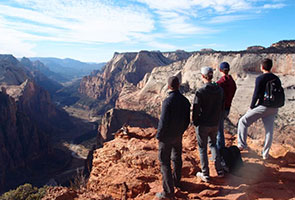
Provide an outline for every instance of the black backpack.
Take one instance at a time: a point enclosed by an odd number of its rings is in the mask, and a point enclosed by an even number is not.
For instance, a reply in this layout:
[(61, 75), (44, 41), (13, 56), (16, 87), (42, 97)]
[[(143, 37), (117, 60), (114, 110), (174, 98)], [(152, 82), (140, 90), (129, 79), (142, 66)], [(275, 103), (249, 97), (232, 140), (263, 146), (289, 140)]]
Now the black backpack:
[(285, 97), (284, 90), (281, 85), (280, 81), (277, 79), (274, 79), (267, 81), (265, 89), (263, 105), (267, 107), (271, 107), (276, 108), (284, 106), (285, 101)]
[(221, 148), (220, 151), (221, 158), (223, 159), (225, 163), (228, 168), (230, 173), (234, 173), (238, 171), (243, 165), (243, 160), (242, 160), (240, 151), (238, 147), (233, 145), (233, 146)]

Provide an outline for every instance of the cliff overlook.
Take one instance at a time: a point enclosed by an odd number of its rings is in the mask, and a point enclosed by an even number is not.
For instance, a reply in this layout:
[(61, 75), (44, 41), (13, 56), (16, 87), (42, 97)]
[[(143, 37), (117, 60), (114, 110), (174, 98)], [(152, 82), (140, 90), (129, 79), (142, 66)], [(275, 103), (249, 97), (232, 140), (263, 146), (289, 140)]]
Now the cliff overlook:
[[(158, 158), (158, 149), (157, 142), (154, 136), (157, 131), (153, 128), (137, 128), (127, 127), (127, 131), (118, 131), (112, 141), (105, 143), (104, 147), (96, 150), (93, 156), (93, 165), (90, 177), (87, 186), (76, 190), (61, 187), (49, 188), (48, 192), (44, 200), (56, 199), (81, 200), (91, 199), (96, 200), (104, 200), (135, 199), (140, 200), (153, 199), (156, 192), (162, 191), (160, 168)], [(213, 162), (210, 162), (210, 167), (213, 178), (212, 182), (208, 183), (200, 182), (195, 175), (199, 169), (199, 159), (194, 128), (190, 127), (184, 134), (183, 143), (183, 160), (181, 188), (176, 190), (176, 195), (177, 199), (257, 199), (265, 198), (280, 199), (290, 199), (295, 197), (295, 192), (293, 188), (293, 183), (295, 179), (294, 167), (295, 159), (295, 151), (294, 147), (277, 143), (274, 144), (270, 153), (271, 157), (270, 161), (263, 161), (260, 156), (262, 140), (255, 140), (249, 139), (250, 151), (241, 153), (245, 164), (237, 174), (228, 174), (223, 178), (218, 178), (213, 166)], [(225, 136), (227, 145), (235, 144), (236, 138), (231, 133), (227, 132)]]

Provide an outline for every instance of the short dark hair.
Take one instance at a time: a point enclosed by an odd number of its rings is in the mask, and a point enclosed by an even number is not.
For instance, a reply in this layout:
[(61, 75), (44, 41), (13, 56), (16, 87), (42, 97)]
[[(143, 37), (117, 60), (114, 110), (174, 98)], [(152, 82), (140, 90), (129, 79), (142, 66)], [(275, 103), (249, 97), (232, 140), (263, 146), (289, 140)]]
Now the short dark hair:
[(273, 65), (273, 63), (271, 59), (267, 58), (263, 59), (263, 61), (261, 63), (263, 69), (267, 71), (270, 71)]
[(174, 76), (170, 77), (169, 77), (168, 81), (168, 85), (174, 90), (178, 89), (180, 85), (178, 77)]

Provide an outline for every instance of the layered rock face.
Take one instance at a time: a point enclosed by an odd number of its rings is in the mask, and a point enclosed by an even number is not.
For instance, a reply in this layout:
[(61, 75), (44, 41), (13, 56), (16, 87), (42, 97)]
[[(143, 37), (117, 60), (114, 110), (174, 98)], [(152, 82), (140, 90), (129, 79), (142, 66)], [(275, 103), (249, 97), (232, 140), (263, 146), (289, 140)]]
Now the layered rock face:
[[(295, 49), (292, 45), (295, 41), (281, 41), (268, 48), (256, 47), (250, 47), (249, 50), (236, 52), (204, 51), (189, 53), (179, 51), (166, 53), (156, 52), (122, 53), (120, 54), (116, 53), (111, 61), (106, 66), (103, 72), (92, 76), (84, 77), (79, 90), (82, 93), (87, 95), (95, 100), (97, 109), (101, 114), (114, 107), (120, 109), (146, 112), (153, 117), (158, 118), (161, 111), (161, 103), (167, 95), (168, 90), (167, 85), (167, 80), (169, 76), (178, 76), (182, 83), (181, 87), (181, 91), (192, 103), (195, 91), (203, 85), (200, 74), (200, 68), (204, 66), (210, 66), (215, 69), (214, 76), (214, 80), (218, 80), (221, 75), (218, 69), (219, 64), (224, 61), (228, 62), (231, 67), (230, 73), (236, 81), (238, 85), (237, 93), (234, 99), (230, 118), (235, 125), (238, 120), (248, 109), (253, 92), (256, 77), (260, 74), (260, 64), (263, 58), (269, 58), (273, 60), (274, 65), (272, 71), (280, 76), (286, 93), (286, 106), (280, 109), (276, 127), (276, 133), (283, 129), (287, 135), (275, 137), (280, 139), (281, 143), (292, 137), (291, 133), (295, 124), (294, 120), (289, 120), (295, 113), (291, 105), (295, 95), (293, 87), (292, 79), (295, 74)], [(256, 137), (256, 131), (252, 130), (249, 134)], [(263, 137), (263, 133), (259, 133), (259, 137)], [(105, 126), (103, 129), (107, 130), (109, 126)]]
[[(10, 173), (20, 168), (24, 168), (28, 167), (30, 163), (39, 158), (47, 155), (50, 150), (49, 147), (49, 140), (44, 131), (39, 128), (35, 121), (30, 118), (21, 104), (17, 104), (13, 98), (8, 95), (4, 92), (0, 92), (0, 97), (1, 101), (0, 106), (0, 148), (1, 178), (0, 191), (4, 190), (4, 183), (6, 187), (12, 182), (7, 180), (9, 180), (12, 174)], [(20, 181), (19, 179), (14, 182)]]
[[(182, 83), (182, 87), (181, 89), (192, 102), (195, 91), (202, 86), (202, 83), (200, 73), (200, 68), (204, 66), (212, 66), (215, 70), (215, 81), (220, 75), (218, 68), (219, 64), (224, 61), (230, 62), (231, 70), (231, 74), (241, 85), (238, 90), (244, 87), (253, 89), (255, 81), (251, 82), (243, 81), (259, 71), (261, 59), (268, 57), (274, 60), (274, 64), (273, 71), (281, 75), (282, 78), (295, 75), (295, 54), (265, 54), (247, 53), (243, 54), (239, 53), (195, 53), (184, 61), (175, 62), (167, 66), (158, 67), (154, 68), (152, 72), (146, 75), (140, 83), (135, 87), (133, 86), (129, 87), (125, 86), (120, 94), (118, 99), (116, 102), (116, 107), (124, 109), (138, 110), (142, 110), (154, 116), (159, 116), (160, 112), (160, 106), (168, 91), (167, 82), (168, 77), (175, 75), (179, 77)], [(252, 91), (246, 94), (251, 98)]]
[[(210, 161), (210, 173), (213, 182), (207, 183), (201, 182), (195, 175), (199, 168), (200, 164), (194, 127), (190, 127), (185, 133), (183, 139), (183, 153), (182, 188), (176, 190), (176, 199), (257, 199), (262, 198), (289, 199), (294, 197), (293, 183), (295, 179), (294, 172), (295, 153), (294, 144), (294, 136), (295, 124), (293, 103), (295, 94), (294, 78), (295, 54), (294, 48), (282, 48), (272, 47), (238, 52), (226, 52), (208, 51), (191, 53), (183, 57), (175, 54), (162, 53), (170, 62), (166, 65), (154, 66), (152, 70), (133, 82), (125, 76), (129, 69), (130, 64), (138, 54), (115, 54), (112, 64), (116, 60), (118, 65), (108, 65), (103, 73), (90, 77), (86, 77), (79, 90), (99, 100), (101, 94), (105, 94), (114, 82), (116, 95), (111, 98), (117, 108), (106, 113), (99, 128), (101, 140), (106, 139), (111, 141), (104, 143), (102, 148), (96, 150), (93, 156), (93, 165), (87, 187), (80, 190), (70, 190), (66, 188), (50, 188), (48, 195), (43, 199), (59, 199), (65, 197), (69, 199), (152, 199), (156, 193), (162, 191), (162, 187), (157, 142), (155, 138), (156, 128), (139, 128), (126, 125), (127, 118), (126, 110), (131, 110), (135, 112), (142, 111), (156, 118), (161, 114), (161, 103), (167, 95), (167, 77), (174, 75), (179, 77), (182, 83), (180, 90), (192, 103), (195, 91), (203, 85), (200, 75), (200, 68), (204, 66), (211, 66), (215, 69), (214, 80), (219, 79), (218, 65), (225, 60), (231, 65), (231, 73), (236, 81), (238, 88), (225, 129), (226, 146), (237, 145), (236, 128), (239, 117), (245, 113), (249, 107), (254, 87), (256, 77), (260, 74), (259, 69), (261, 60), (267, 57), (273, 59), (274, 63), (273, 71), (280, 76), (286, 95), (286, 105), (280, 109), (275, 125), (274, 141), (270, 153), (270, 160), (266, 161), (261, 159), (261, 151), (263, 146), (264, 134), (263, 125), (259, 121), (249, 128), (248, 144), (251, 150), (241, 153), (245, 164), (238, 174), (227, 174), (225, 178), (219, 179), (214, 169), (214, 163)], [(118, 130), (116, 134), (112, 133)], [(121, 120), (117, 123), (112, 123)]]
[[(295, 136), (291, 133), (295, 130), (295, 121), (293, 118), (295, 111), (292, 105), (295, 94), (294, 85), (295, 63), (295, 53), (289, 53), (274, 53), (240, 52), (206, 52), (208, 53), (199, 52), (193, 53), (188, 59), (176, 62), (169, 65), (154, 68), (152, 72), (147, 74), (136, 86), (125, 86), (119, 96), (116, 102), (116, 107), (121, 109), (140, 110), (145, 112), (157, 118), (159, 117), (161, 110), (161, 103), (167, 95), (168, 91), (167, 84), (167, 80), (169, 76), (178, 76), (182, 83), (180, 91), (193, 102), (194, 95), (195, 91), (203, 85), (200, 74), (200, 68), (204, 66), (210, 66), (215, 69), (214, 76), (214, 80), (218, 80), (220, 76), (218, 67), (221, 62), (226, 61), (230, 64), (231, 68), (230, 74), (233, 76), (237, 83), (238, 89), (233, 101), (229, 119), (230, 118), (233, 124), (237, 124), (239, 119), (249, 108), (255, 84), (255, 79), (260, 73), (260, 63), (262, 59), (269, 58), (273, 60), (274, 65), (272, 71), (279, 76), (285, 89), (286, 99), (285, 107), (280, 108), (279, 114), (275, 123), (275, 131), (274, 140), (282, 143), (286, 143), (294, 145)], [(249, 135), (253, 138), (264, 138), (263, 126), (260, 121), (251, 126), (249, 130)], [(283, 52), (288, 51), (284, 48)]]
[[(156, 129), (152, 128), (145, 128), (127, 127), (129, 134), (120, 131), (115, 134), (115, 139), (104, 144), (104, 147), (96, 150), (93, 156), (93, 166), (87, 186), (78, 190), (74, 190), (66, 188), (50, 188), (44, 200), (63, 199), (72, 200), (77, 199), (84, 200), (88, 199), (99, 200), (108, 200), (131, 199), (142, 200), (153, 199), (156, 193), (162, 191), (160, 164), (158, 160), (158, 145), (155, 137)], [(198, 154), (197, 143), (194, 128), (190, 127), (184, 134), (183, 139), (183, 150), (182, 157), (183, 161), (181, 185), (181, 189), (176, 189), (176, 199), (257, 199), (262, 198), (285, 199), (289, 199), (294, 197), (293, 183), (295, 178), (293, 165), (295, 161), (294, 147), (286, 145), (274, 144), (270, 154), (273, 158), (269, 161), (263, 161), (260, 154), (262, 146), (262, 140), (256, 141), (249, 139), (249, 146), (252, 151), (242, 153), (244, 164), (240, 171), (234, 174), (228, 174), (223, 178), (218, 178), (214, 166), (214, 162), (209, 161), (211, 179), (210, 183), (201, 182), (195, 175), (200, 169), (200, 160)], [(231, 145), (235, 144), (236, 138), (231, 134), (226, 132), (225, 136), (227, 145)]]
[(158, 119), (150, 116), (144, 112), (127, 110), (117, 109), (112, 109), (107, 112), (106, 113), (102, 119), (102, 121), (98, 129), (99, 136), (98, 137), (99, 142), (101, 145), (104, 141), (108, 141), (114, 139), (114, 135), (112, 135), (118, 131), (118, 130), (122, 128), (122, 131), (126, 131), (126, 135), (128, 133), (127, 126), (136, 127), (146, 128), (149, 127), (156, 127), (158, 123)]
[(103, 113), (110, 108), (113, 107), (123, 87), (129, 85), (135, 85), (148, 73), (152, 71), (154, 67), (159, 66), (167, 65), (171, 62), (168, 58), (164, 56), (159, 52), (152, 52), (142, 51), (138, 53), (115, 53), (113, 59), (105, 65), (104, 71), (93, 76), (88, 76), (83, 78), (80, 85), (79, 92), (97, 100), (97, 109), (99, 113)]
[(1, 76), (0, 85), (1, 91), (0, 95), (1, 99), (0, 104), (0, 148), (1, 178), (0, 191), (16, 185), (20, 183), (26, 179), (27, 171), (33, 165), (34, 161), (42, 158), (46, 159), (51, 150), (50, 145), (51, 138), (59, 138), (62, 133), (73, 126), (68, 116), (65, 112), (58, 110), (52, 102), (49, 93), (41, 87), (38, 86), (19, 62), (12, 56), (5, 56), (0, 56), (0, 72)]

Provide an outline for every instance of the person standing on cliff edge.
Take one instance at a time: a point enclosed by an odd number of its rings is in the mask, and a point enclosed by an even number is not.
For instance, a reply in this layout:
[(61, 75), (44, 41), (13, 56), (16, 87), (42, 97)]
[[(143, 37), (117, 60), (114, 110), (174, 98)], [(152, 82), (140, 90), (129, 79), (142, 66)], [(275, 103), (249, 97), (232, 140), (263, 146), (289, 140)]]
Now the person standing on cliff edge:
[[(184, 132), (187, 128), (190, 122), (190, 104), (187, 98), (182, 95), (179, 90), (180, 84), (179, 79), (175, 76), (173, 76), (168, 79), (168, 87), (171, 91), (169, 93), (168, 97), (163, 101), (162, 106), (162, 110), (160, 120), (158, 126), (156, 137), (159, 142), (159, 160), (161, 165), (162, 181), (163, 191), (156, 194), (156, 198), (161, 200), (168, 199), (175, 199), (174, 186), (179, 188), (180, 184), (182, 164), (182, 136)], [(171, 167), (171, 159), (173, 166), (173, 173)]]
[(223, 87), (224, 95), (224, 112), (222, 112), (221, 120), (220, 120), (218, 133), (217, 134), (217, 140), (216, 145), (219, 150), (225, 147), (224, 130), (224, 121), (229, 114), (232, 101), (233, 98), (237, 89), (236, 84), (231, 75), (229, 75), (230, 67), (230, 65), (226, 62), (222, 62), (219, 67), (220, 73), (221, 71), (222, 77), (216, 82), (222, 89)]
[[(278, 112), (278, 108), (284, 105), (285, 98), (283, 89), (281, 86), (281, 82), (279, 78), (271, 72), (271, 70), (273, 63), (271, 59), (266, 58), (261, 62), (260, 69), (263, 73), (256, 78), (255, 87), (250, 108), (245, 115), (240, 118), (238, 125), (238, 147), (241, 151), (247, 148), (247, 130), (250, 125), (256, 121), (261, 118), (264, 125), (265, 133), (265, 139), (264, 146), (262, 152), (262, 157), (264, 160), (268, 158), (270, 148), (272, 144), (274, 123), (275, 118)], [(275, 89), (273, 92), (274, 100), (273, 102), (269, 101), (269, 96), (266, 88), (269, 82), (273, 82), (271, 87)]]
[(213, 76), (213, 69), (210, 67), (202, 67), (201, 72), (202, 80), (204, 83), (203, 87), (197, 90), (195, 96), (193, 106), (193, 113), (192, 117), (195, 127), (201, 166), (201, 171), (196, 174), (198, 178), (205, 182), (209, 182), (210, 180), (208, 161), (207, 147), (208, 143), (211, 150), (213, 160), (215, 164), (215, 168), (219, 177), (223, 177), (224, 173), (223, 169), (221, 165), (220, 156), (216, 146), (216, 142), (218, 127), (220, 120), (224, 107), (224, 98), (223, 89), (216, 83), (212, 82)]

